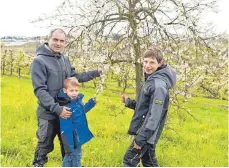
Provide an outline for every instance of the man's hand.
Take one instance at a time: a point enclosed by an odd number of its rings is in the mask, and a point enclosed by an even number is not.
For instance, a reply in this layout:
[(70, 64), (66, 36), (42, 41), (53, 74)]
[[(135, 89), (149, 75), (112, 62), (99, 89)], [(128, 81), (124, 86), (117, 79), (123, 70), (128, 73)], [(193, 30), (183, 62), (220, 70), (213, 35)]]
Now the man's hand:
[(64, 119), (68, 119), (72, 114), (72, 112), (68, 111), (66, 107), (64, 105), (63, 110), (60, 115), (60, 117)]
[(128, 98), (129, 97), (125, 94), (122, 94), (122, 102), (125, 103)]
[(102, 69), (98, 69), (100, 68), (97, 69), (99, 74), (102, 75), (103, 73)]
[(134, 142), (134, 148), (138, 150), (141, 150), (141, 147), (139, 146)]

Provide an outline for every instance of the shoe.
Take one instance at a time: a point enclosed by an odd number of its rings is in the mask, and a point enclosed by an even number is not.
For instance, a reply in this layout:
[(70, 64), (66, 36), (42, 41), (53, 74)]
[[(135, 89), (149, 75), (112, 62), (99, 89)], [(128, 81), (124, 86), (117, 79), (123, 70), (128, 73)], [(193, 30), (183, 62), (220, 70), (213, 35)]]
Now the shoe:
[(45, 167), (41, 164), (36, 163), (35, 162), (34, 167)]

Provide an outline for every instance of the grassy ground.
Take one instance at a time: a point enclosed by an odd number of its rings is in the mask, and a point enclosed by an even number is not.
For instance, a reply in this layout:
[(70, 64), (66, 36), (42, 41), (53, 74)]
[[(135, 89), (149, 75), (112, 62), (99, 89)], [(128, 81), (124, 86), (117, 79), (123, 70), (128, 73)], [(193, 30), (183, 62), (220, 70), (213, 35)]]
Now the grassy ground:
[[(157, 147), (157, 157), (160, 165), (166, 167), (177, 166), (181, 167), (186, 166), (190, 167), (197, 166), (219, 167), (221, 166), (228, 167), (228, 105), (227, 101), (195, 97), (188, 102), (183, 104), (186, 109), (196, 118), (193, 118), (184, 111), (177, 111), (172, 105), (169, 112), (168, 121)], [(21, 79), (3, 76), (1, 86), (1, 105), (2, 109), (1, 114), (1, 166), (13, 166), (22, 167), (31, 166), (33, 156), (37, 141), (35, 133), (37, 128), (36, 111), (36, 99), (33, 93), (32, 87), (30, 79)], [(124, 108), (121, 102), (119, 92), (122, 88), (117, 88), (114, 84), (108, 87), (103, 93), (98, 96), (98, 104), (87, 114), (89, 126), (95, 137), (90, 142), (83, 146), (83, 165), (88, 167), (95, 166), (99, 167), (102, 166), (122, 166), (122, 160), (124, 153), (132, 139), (126, 134), (133, 112), (134, 111)], [(58, 141), (55, 139), (55, 150), (49, 154), (49, 163), (45, 166), (61, 166), (61, 159)], [(85, 101), (95, 94), (95, 89), (92, 88), (92, 83), (87, 83), (87, 88), (81, 88), (81, 92), (85, 94)], [(133, 90), (130, 89), (126, 92), (133, 95)]]

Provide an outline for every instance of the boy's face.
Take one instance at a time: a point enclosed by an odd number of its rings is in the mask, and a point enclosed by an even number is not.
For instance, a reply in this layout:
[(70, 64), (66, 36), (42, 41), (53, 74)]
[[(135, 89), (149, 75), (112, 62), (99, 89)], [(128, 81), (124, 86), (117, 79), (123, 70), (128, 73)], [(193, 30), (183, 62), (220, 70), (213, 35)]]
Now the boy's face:
[(68, 86), (68, 87), (66, 90), (64, 87), (64, 93), (65, 93), (72, 99), (74, 99), (78, 97), (79, 93), (79, 86), (70, 86), (72, 85)]
[(156, 58), (144, 58), (143, 61), (143, 68), (145, 73), (147, 74), (151, 74), (157, 70), (157, 68), (161, 66), (162, 64), (157, 62)]

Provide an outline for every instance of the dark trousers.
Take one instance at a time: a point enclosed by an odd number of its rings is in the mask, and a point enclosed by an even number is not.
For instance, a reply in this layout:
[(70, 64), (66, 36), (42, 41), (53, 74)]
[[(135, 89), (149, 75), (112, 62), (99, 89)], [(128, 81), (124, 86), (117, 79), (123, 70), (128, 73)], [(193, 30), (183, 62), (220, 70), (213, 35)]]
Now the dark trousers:
[(156, 146), (151, 144), (147, 144), (143, 146), (141, 150), (136, 150), (138, 149), (132, 148), (134, 147), (134, 143), (132, 141), (132, 143), (127, 150), (124, 157), (123, 162), (124, 163), (124, 167), (139, 167), (140, 165), (140, 161), (141, 161), (144, 167), (159, 167), (158, 162), (156, 158), (155, 149)]
[(43, 166), (48, 160), (47, 154), (54, 150), (54, 139), (58, 134), (58, 138), (60, 142), (62, 157), (63, 158), (65, 154), (64, 151), (63, 145), (62, 144), (60, 131), (59, 120), (58, 118), (54, 120), (46, 120), (39, 118), (38, 119), (38, 125), (37, 136), (38, 142), (35, 153), (33, 163), (34, 166)]

